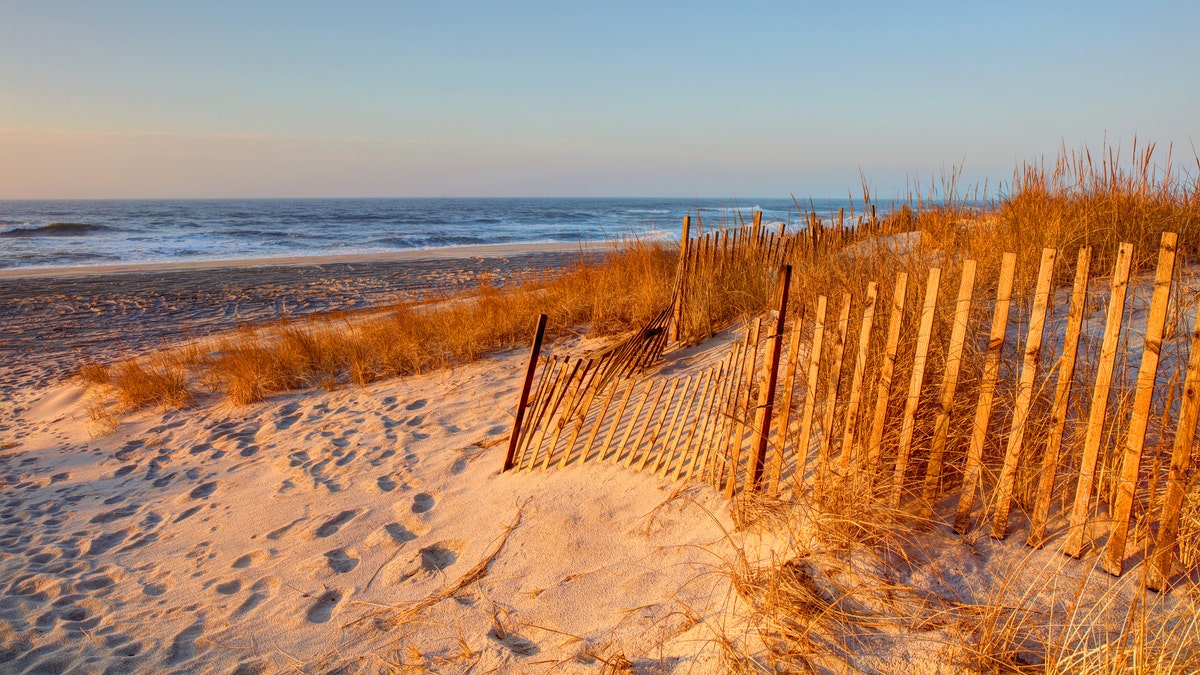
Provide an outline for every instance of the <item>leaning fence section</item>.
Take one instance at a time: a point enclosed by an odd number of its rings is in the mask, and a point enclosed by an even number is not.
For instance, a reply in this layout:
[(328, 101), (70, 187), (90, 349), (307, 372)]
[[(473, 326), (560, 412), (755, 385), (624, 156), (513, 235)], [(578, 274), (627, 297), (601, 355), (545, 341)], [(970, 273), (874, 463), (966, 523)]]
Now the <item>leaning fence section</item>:
[[(1100, 545), (1103, 569), (1120, 576), (1133, 556), (1145, 556), (1147, 586), (1166, 590), (1174, 574), (1185, 499), (1196, 474), (1191, 461), (1200, 406), (1200, 311), (1182, 291), (1174, 233), (1163, 233), (1156, 266), (1148, 301), (1129, 307), (1133, 246), (1121, 244), (1110, 269), (1095, 274), (1090, 247), (1069, 253), (1046, 248), (1031, 279), (1019, 278), (1015, 254), (1005, 254), (987, 289), (976, 288), (978, 265), (967, 259), (952, 279), (935, 267), (921, 280), (904, 273), (868, 284), (864, 292), (819, 296), (813, 305), (788, 316), (791, 269), (785, 264), (795, 247), (825, 245), (812, 233), (766, 233), (756, 217), (753, 226), (691, 237), (685, 232), (672, 302), (650, 325), (617, 347), (589, 357), (539, 356), (536, 340), (504, 469), (521, 471), (605, 461), (675, 480), (692, 479), (709, 483), (730, 498), (752, 493), (781, 499), (869, 500), (955, 529), (1004, 539), (1015, 529), (1014, 514), (1026, 522), (1026, 543), (1036, 548), (1057, 537), (1065, 554), (1076, 557)], [(700, 280), (747, 263), (777, 269), (774, 311), (746, 324), (739, 338), (714, 351), (709, 366), (685, 376), (668, 376), (653, 370), (668, 342), (697, 339), (682, 328)], [(1055, 270), (1074, 269), (1069, 284)]]

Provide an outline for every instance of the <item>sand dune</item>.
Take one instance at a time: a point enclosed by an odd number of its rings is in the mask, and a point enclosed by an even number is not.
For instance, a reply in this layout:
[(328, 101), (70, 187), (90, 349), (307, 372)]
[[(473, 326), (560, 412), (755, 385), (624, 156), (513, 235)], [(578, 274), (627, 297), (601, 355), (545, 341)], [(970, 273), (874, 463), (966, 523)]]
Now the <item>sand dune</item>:
[[(318, 672), (340, 663), (378, 667), (380, 658), (443, 663), (448, 673), (475, 667), (595, 671), (597, 659), (621, 653), (647, 663), (701, 663), (716, 656), (696, 648), (701, 636), (694, 617), (727, 598), (718, 573), (724, 504), (710, 491), (692, 487), (673, 499), (658, 480), (616, 468), (498, 475), (522, 354), (512, 353), (465, 368), (356, 390), (300, 393), (242, 409), (211, 408), (136, 415), (107, 436), (92, 438), (78, 392), (64, 384), (22, 412), (26, 431), (3, 452), (2, 551), (4, 577), (0, 658), (17, 672), (79, 669), (109, 672), (271, 670), (304, 664)], [(454, 585), (470, 568), (493, 557), (478, 580), (408, 616), (408, 606)]]

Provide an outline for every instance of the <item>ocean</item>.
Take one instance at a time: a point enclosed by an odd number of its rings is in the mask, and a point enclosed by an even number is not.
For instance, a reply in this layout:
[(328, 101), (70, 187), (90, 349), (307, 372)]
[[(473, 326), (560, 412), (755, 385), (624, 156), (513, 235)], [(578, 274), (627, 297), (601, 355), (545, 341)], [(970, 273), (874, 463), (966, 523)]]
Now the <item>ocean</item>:
[[(267, 258), (377, 252), (484, 244), (595, 241), (632, 236), (647, 239), (678, 239), (683, 215), (698, 217), (705, 227), (729, 227), (751, 219), (753, 212), (762, 210), (764, 223), (788, 223), (799, 228), (804, 219), (791, 199), (716, 200), (628, 198), (504, 198), (396, 199), (130, 200), (0, 201), (0, 268), (67, 266)], [(810, 204), (821, 218), (834, 217), (843, 206), (852, 223), (850, 202), (824, 199)]]

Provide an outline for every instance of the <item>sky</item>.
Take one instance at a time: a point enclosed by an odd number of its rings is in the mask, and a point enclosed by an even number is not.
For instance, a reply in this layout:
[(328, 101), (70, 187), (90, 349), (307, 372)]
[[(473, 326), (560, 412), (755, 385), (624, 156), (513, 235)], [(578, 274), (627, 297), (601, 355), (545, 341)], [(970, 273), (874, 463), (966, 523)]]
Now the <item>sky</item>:
[(1015, 167), (1072, 148), (1157, 143), (1161, 162), (1172, 144), (1176, 167), (1196, 173), (1200, 131), (1200, 2), (736, 2), (405, 2), (0, 0), (0, 199), (489, 196), (834, 197), (861, 194), (860, 175), (883, 198), (927, 189), (958, 170), (962, 183), (1002, 192)]

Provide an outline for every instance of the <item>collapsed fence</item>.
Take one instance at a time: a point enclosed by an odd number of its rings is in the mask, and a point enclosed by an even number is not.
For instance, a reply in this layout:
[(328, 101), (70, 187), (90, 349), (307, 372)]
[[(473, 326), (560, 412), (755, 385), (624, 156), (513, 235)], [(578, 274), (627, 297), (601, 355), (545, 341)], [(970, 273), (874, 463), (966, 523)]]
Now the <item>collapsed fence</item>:
[[(1147, 586), (1165, 591), (1174, 575), (1185, 498), (1193, 483), (1191, 458), (1200, 406), (1200, 324), (1182, 297), (1175, 233), (1163, 233), (1148, 307), (1127, 309), (1134, 247), (1120, 245), (1107, 284), (1092, 284), (1092, 249), (1078, 250), (1069, 297), (1056, 301), (1054, 279), (1060, 251), (1044, 249), (1031, 292), (1015, 292), (1016, 255), (1003, 255), (994, 292), (976, 292), (977, 263), (963, 261), (954, 300), (942, 300), (942, 268), (932, 266), (921, 291), (901, 272), (891, 282), (890, 302), (880, 309), (880, 283), (869, 283), (860, 298), (846, 292), (834, 301), (822, 295), (793, 319), (788, 314), (791, 268), (785, 264), (797, 247), (827, 246), (842, 239), (840, 227), (827, 242), (814, 233), (766, 233), (757, 215), (753, 225), (690, 238), (686, 219), (677, 277), (670, 305), (640, 332), (605, 352), (586, 357), (540, 356), (543, 316), (531, 355), (503, 470), (529, 470), (606, 461), (668, 478), (705, 480), (731, 498), (744, 492), (795, 499), (807, 494), (821, 502), (863, 498), (949, 525), (960, 534), (985, 529), (995, 539), (1008, 536), (1014, 511), (1028, 519), (1027, 545), (1037, 548), (1061, 533), (1064, 553), (1077, 558), (1105, 536), (1103, 569), (1120, 576), (1130, 558), (1145, 555)], [(739, 265), (775, 270), (776, 310), (748, 323), (742, 337), (716, 351), (714, 362), (682, 378), (653, 373), (670, 338), (695, 342), (713, 334), (716, 327), (686, 320), (695, 280)], [(1137, 355), (1136, 379), (1124, 376)]]

